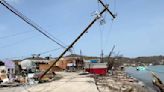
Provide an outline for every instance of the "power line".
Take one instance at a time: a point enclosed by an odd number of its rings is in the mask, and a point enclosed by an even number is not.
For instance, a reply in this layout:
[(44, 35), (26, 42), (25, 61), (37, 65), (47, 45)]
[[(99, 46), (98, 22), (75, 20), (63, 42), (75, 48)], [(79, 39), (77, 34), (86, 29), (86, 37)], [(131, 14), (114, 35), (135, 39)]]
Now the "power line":
[(114, 1), (114, 12), (116, 12), (117, 5), (117, 1), (115, 0)]
[(13, 57), (7, 58), (9, 57), (5, 58), (0, 59), (2, 60), (10, 60), (17, 59), (21, 59), (26, 57), (28, 56), (16, 56), (18, 57)]
[(0, 37), (0, 41), (2, 39), (5, 39), (13, 37), (24, 34), (29, 33), (33, 32), (32, 31), (28, 31), (26, 32), (22, 32), (13, 34)]
[(13, 7), (4, 0), (0, 0), (0, 3), (13, 13), (23, 20), (25, 22), (31, 26), (39, 32), (49, 39), (57, 44), (63, 48), (67, 48), (61, 44), (54, 39), (53, 40), (54, 36), (53, 38), (47, 34), (46, 35), (46, 31), (44, 30), (42, 29), (44, 28), (42, 28), (31, 20), (24, 15)]
[(47, 34), (57, 41), (61, 43), (65, 46), (66, 46), (66, 44), (57, 38), (53, 36), (53, 35), (46, 31), (45, 31)]
[(9, 47), (20, 44), (20, 43), (24, 43), (26, 40), (30, 40), (34, 38), (34, 37), (38, 37), (36, 36), (30, 36), (32, 37), (25, 38), (16, 42), (12, 43), (6, 45), (0, 46), (0, 49)]
[(86, 33), (89, 29), (100, 17), (99, 16), (100, 16), (106, 11), (108, 7), (106, 7), (98, 14), (100, 15), (95, 17), (95, 19), (81, 32), (83, 33), (79, 33), (81, 34), (72, 42), (60, 56), (56, 59), (53, 63), (43, 74), (43, 75), (40, 76), (39, 80), (40, 80), (44, 77), (45, 73), (46, 75), (47, 73), (56, 63), (57, 62), (61, 59), (59, 58), (62, 58), (69, 49), (73, 47), (71, 46), (75, 46), (73, 45)]
[(46, 54), (51, 52), (56, 51), (62, 48), (56, 48), (54, 49), (53, 49), (46, 51), (39, 53), (41, 55)]
[[(37, 56), (38, 54), (41, 55), (45, 54), (55, 51), (62, 49), (63, 48), (57, 48), (49, 50), (42, 52), (38, 53)], [(0, 59), (2, 60), (9, 59), (20, 59), (21, 58), (22, 59), (30, 56), (31, 54), (29, 55), (23, 56), (19, 56), (7, 58)]]

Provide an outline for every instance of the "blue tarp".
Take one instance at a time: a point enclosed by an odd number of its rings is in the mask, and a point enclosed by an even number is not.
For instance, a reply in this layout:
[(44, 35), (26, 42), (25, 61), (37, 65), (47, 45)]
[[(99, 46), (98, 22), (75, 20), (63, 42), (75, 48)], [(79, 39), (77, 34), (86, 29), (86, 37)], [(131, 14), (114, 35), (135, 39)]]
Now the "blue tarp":
[(98, 60), (90, 60), (91, 63), (98, 63)]

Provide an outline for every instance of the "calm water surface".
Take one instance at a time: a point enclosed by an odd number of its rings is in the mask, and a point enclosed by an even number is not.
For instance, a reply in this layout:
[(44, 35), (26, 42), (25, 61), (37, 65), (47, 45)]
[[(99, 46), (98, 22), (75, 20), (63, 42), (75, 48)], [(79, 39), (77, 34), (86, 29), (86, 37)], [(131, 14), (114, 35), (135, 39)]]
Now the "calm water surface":
[(142, 71), (138, 71), (137, 72), (136, 67), (127, 67), (125, 70), (125, 72), (134, 77), (142, 81), (147, 85), (150, 87), (152, 87), (154, 90), (154, 87), (152, 83), (152, 77), (151, 72), (153, 72), (157, 74), (158, 76), (163, 82), (164, 84), (164, 65), (158, 65), (156, 66), (149, 66), (145, 69), (147, 70)]

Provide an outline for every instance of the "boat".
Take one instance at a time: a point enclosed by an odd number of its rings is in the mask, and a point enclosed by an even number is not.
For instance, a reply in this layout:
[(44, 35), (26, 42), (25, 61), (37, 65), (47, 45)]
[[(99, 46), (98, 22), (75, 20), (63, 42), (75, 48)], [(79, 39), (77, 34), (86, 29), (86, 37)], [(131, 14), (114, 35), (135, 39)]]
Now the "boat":
[(142, 71), (146, 70), (146, 67), (142, 66), (139, 66), (137, 67), (136, 68), (137, 71)]

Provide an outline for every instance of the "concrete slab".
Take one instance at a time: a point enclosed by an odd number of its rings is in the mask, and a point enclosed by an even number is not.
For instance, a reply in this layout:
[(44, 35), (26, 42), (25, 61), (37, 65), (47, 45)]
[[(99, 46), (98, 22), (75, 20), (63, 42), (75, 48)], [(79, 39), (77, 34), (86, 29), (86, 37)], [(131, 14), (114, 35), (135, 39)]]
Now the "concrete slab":
[(63, 77), (63, 78), (57, 81), (49, 82), (51, 83), (40, 84), (34, 87), (29, 88), (28, 91), (33, 92), (98, 92), (97, 87), (95, 84), (94, 79), (89, 77), (87, 77), (84, 75), (78, 75), (78, 73), (62, 72), (57, 74), (61, 74)]

